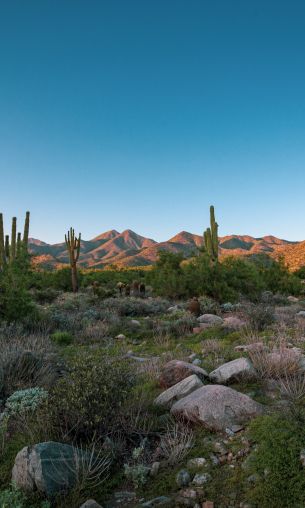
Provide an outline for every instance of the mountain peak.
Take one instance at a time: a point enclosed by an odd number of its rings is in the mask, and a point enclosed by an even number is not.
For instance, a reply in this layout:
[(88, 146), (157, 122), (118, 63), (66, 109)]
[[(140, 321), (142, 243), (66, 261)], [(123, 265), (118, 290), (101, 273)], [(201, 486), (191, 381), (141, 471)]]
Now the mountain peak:
[(114, 229), (107, 231), (99, 235), (92, 239), (92, 241), (105, 240), (109, 240), (119, 235), (120, 233)]

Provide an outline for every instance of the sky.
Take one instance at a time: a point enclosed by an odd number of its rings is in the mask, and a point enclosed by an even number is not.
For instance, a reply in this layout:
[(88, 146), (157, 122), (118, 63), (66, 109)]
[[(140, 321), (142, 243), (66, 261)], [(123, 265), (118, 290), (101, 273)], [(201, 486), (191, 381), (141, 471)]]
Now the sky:
[(0, 209), (5, 215), (7, 228), (14, 214), (22, 223), (26, 209), (31, 211), (31, 236), (50, 242), (62, 241), (66, 230), (72, 225), (86, 240), (112, 228), (122, 231), (127, 228), (160, 241), (165, 240), (184, 230), (199, 234), (209, 225), (209, 205), (214, 203), (220, 234), (248, 234), (258, 237), (269, 234), (292, 240), (305, 239), (305, 2), (301, 0), (67, 0), (0, 0)]

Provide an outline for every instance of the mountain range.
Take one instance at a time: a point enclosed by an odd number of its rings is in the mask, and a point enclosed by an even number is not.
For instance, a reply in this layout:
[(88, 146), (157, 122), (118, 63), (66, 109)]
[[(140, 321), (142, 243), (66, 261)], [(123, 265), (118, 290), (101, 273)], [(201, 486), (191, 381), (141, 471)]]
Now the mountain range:
[[(130, 230), (126, 230), (120, 233), (115, 230), (109, 230), (88, 241), (82, 240), (79, 261), (79, 265), (85, 268), (101, 269), (110, 265), (118, 267), (132, 267), (153, 265), (157, 259), (159, 250), (164, 250), (175, 253), (183, 253), (186, 257), (196, 253), (203, 242), (202, 236), (183, 231), (167, 241), (159, 243), (152, 239), (144, 237)], [(246, 235), (230, 235), (219, 238), (220, 252), (220, 257), (231, 256), (246, 256), (264, 253), (276, 258), (281, 255), (292, 270), (296, 269), (305, 264), (305, 242), (295, 242), (279, 239), (273, 236), (267, 236), (256, 238)], [(68, 263), (68, 254), (64, 242), (52, 245), (36, 239), (29, 238), (29, 250), (33, 257), (33, 263), (44, 268), (58, 268)]]

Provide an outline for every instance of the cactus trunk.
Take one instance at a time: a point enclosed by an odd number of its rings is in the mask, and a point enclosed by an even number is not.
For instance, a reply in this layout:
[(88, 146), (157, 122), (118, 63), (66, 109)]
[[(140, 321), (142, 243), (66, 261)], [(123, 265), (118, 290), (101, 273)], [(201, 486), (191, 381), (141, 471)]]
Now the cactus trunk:
[(214, 206), (210, 206), (210, 227), (205, 230), (204, 235), (204, 251), (206, 251), (213, 262), (217, 262), (218, 260), (219, 245), (218, 232), (218, 225), (215, 219), (215, 215)]
[(23, 242), (26, 248), (27, 248), (29, 235), (30, 216), (30, 212), (28, 211), (27, 211), (25, 220), (24, 229)]
[(3, 215), (1, 212), (0, 217), (0, 269), (3, 269), (6, 262), (5, 250), (4, 235)]
[(13, 217), (12, 222), (11, 241), (10, 253), (10, 257), (11, 263), (16, 257), (16, 244), (17, 226), (17, 221), (16, 217)]
[(72, 289), (75, 294), (78, 290), (78, 285), (77, 266), (77, 262), (79, 258), (80, 253), (81, 237), (80, 233), (78, 238), (75, 237), (75, 233), (73, 228), (71, 228), (65, 236), (65, 240), (67, 248), (69, 255), (71, 271), (72, 283)]

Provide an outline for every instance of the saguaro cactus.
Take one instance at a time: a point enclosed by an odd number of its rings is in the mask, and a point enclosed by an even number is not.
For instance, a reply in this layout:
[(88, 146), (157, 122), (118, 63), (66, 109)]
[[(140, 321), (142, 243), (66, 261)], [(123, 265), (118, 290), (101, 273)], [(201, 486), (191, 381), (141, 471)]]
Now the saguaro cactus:
[(30, 212), (28, 211), (27, 210), (26, 215), (24, 227), (23, 244), (27, 246), (28, 244), (29, 233), (30, 217)]
[(4, 238), (4, 230), (3, 219), (3, 215), (1, 212), (0, 217), (0, 268), (4, 266), (6, 260), (6, 256)]
[(12, 222), (11, 238), (10, 253), (10, 261), (12, 262), (16, 257), (16, 251), (17, 233), (17, 218), (15, 217), (13, 217)]
[(218, 234), (218, 225), (215, 219), (215, 215), (214, 206), (210, 206), (210, 227), (208, 227), (204, 233), (204, 249), (208, 254), (212, 261), (217, 262), (218, 258), (219, 243)]
[(80, 233), (78, 238), (75, 237), (75, 233), (73, 228), (71, 227), (67, 234), (65, 236), (65, 240), (67, 248), (69, 255), (71, 269), (72, 281), (72, 288), (75, 294), (78, 290), (77, 264), (80, 253), (81, 237)]
[(3, 269), (7, 263), (11, 263), (17, 259), (22, 253), (27, 251), (29, 232), (30, 216), (30, 212), (26, 212), (25, 224), (24, 229), (24, 236), (22, 241), (21, 233), (17, 233), (17, 220), (14, 216), (12, 220), (11, 236), (11, 240), (9, 236), (4, 234), (3, 215), (1, 212), (0, 216), (0, 269)]

